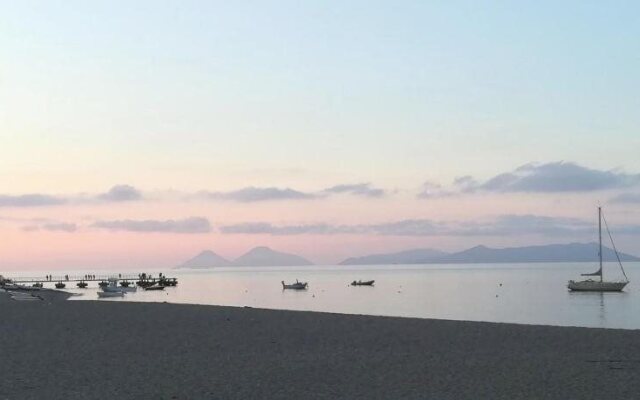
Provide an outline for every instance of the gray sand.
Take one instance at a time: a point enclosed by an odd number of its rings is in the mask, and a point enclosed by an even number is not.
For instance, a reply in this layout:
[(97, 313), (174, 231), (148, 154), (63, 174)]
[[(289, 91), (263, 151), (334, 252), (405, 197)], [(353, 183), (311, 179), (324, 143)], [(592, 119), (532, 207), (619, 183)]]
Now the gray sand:
[(36, 302), (8, 302), (0, 299), (0, 399), (294, 399), (608, 399), (639, 398), (640, 391), (640, 331), (553, 327), (341, 315), (333, 314), (186, 305), (84, 301), (52, 303)]

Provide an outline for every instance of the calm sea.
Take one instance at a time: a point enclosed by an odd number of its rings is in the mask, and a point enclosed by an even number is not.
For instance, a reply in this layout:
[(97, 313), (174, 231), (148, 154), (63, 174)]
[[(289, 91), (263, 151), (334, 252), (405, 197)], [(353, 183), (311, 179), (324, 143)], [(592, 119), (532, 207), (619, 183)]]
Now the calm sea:
[[(154, 273), (161, 272), (179, 278), (179, 286), (156, 292), (139, 291), (127, 294), (124, 299), (106, 299), (100, 301), (133, 301), (245, 306), (264, 308), (426, 318), (572, 326), (640, 329), (640, 263), (626, 263), (625, 268), (631, 282), (623, 293), (573, 293), (566, 290), (567, 280), (579, 278), (580, 272), (591, 272), (596, 269), (595, 263), (547, 263), (539, 264), (412, 265), (374, 266), (343, 266), (224, 268), (196, 270), (148, 271)], [(297, 280), (309, 282), (309, 289), (305, 291), (282, 290), (281, 281), (291, 282)], [(71, 288), (74, 292), (84, 294), (76, 300), (97, 300), (96, 283), (84, 290)], [(611, 279), (620, 279), (621, 275), (616, 264), (606, 264), (605, 273)], [(350, 287), (349, 282), (360, 279), (376, 281), (374, 287)], [(89, 273), (101, 273), (101, 271), (69, 271), (70, 275)]]

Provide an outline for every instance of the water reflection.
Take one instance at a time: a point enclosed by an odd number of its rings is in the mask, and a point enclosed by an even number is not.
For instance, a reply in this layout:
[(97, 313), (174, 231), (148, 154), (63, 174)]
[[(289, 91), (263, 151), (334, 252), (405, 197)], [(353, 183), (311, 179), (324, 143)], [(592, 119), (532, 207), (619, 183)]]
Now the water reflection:
[[(125, 297), (124, 301), (165, 301), (179, 303), (205, 304), (379, 315), (518, 323), (640, 329), (640, 316), (632, 311), (640, 306), (640, 298), (632, 283), (625, 289), (627, 293), (570, 293), (566, 288), (566, 282), (585, 268), (585, 264), (561, 264), (479, 265), (379, 266), (335, 266), (288, 268), (224, 268), (207, 271), (174, 271), (166, 275), (178, 275), (180, 286), (159, 293), (141, 292)], [(296, 279), (310, 283), (306, 291), (282, 290), (281, 281), (290, 282)], [(350, 282), (357, 279), (376, 280), (374, 287), (350, 286)], [(84, 299), (97, 299), (96, 293), (86, 289)], [(635, 269), (630, 265), (630, 280), (634, 282)]]

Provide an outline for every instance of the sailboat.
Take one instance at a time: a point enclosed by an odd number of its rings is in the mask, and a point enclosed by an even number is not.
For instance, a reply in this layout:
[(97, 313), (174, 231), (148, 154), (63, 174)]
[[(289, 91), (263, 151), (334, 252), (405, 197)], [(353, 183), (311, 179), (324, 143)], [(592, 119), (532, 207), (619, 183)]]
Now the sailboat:
[[(595, 272), (591, 273), (581, 274), (583, 276), (599, 276), (599, 280), (594, 279), (590, 279), (579, 281), (570, 280), (567, 286), (569, 290), (574, 291), (607, 292), (620, 292), (629, 282), (623, 267), (612, 237), (605, 219), (604, 218), (601, 207), (598, 207), (599, 250), (599, 269)], [(606, 229), (618, 262), (625, 279), (624, 281), (605, 281), (603, 277), (603, 266), (602, 243), (602, 222), (604, 220)]]

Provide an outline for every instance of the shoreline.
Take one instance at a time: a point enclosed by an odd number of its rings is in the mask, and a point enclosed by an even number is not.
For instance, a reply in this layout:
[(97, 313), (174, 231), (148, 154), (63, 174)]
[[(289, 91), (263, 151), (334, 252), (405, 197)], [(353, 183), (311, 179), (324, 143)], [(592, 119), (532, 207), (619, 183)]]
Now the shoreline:
[(550, 399), (633, 398), (640, 388), (640, 352), (635, 345), (640, 339), (640, 333), (632, 330), (531, 325), (376, 316), (185, 304), (85, 301), (51, 302), (11, 302), (2, 304), (3, 316), (0, 320), (0, 342), (5, 350), (0, 369), (1, 398), (14, 399), (46, 398), (97, 399), (113, 395), (121, 398), (198, 399), (286, 399), (296, 397), (316, 399), (358, 398), (403, 399), (498, 399), (541, 398)]

